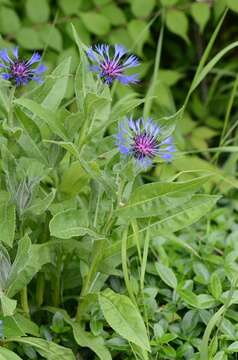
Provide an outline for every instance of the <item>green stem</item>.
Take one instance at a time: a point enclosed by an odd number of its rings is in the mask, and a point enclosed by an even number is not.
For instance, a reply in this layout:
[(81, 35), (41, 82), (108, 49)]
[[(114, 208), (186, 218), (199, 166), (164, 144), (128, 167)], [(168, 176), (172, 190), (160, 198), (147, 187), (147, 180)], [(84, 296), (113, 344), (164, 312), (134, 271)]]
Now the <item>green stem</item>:
[(150, 87), (146, 95), (145, 102), (145, 104), (143, 114), (144, 117), (148, 117), (150, 114), (151, 109), (153, 100), (152, 98), (154, 94), (155, 87), (157, 80), (158, 73), (160, 65), (161, 56), (163, 40), (164, 28), (164, 12), (162, 12), (162, 23), (160, 32), (158, 40), (156, 53), (155, 62), (151, 83)]
[[(143, 252), (142, 262), (141, 266), (140, 283), (141, 296), (143, 301), (143, 307), (144, 317), (147, 328), (148, 334), (149, 332), (149, 324), (148, 319), (147, 308), (145, 304), (144, 293), (144, 282), (146, 270), (147, 261), (148, 257), (149, 247), (150, 241), (149, 230), (147, 230), (145, 237)], [(149, 223), (150, 225), (150, 221), (149, 219)]]
[(56, 307), (58, 307), (61, 301), (61, 273), (62, 255), (60, 254), (57, 255), (56, 270), (56, 277), (54, 277), (52, 278), (53, 296), (53, 305)]
[(83, 299), (91, 290), (92, 286), (91, 286), (94, 282), (95, 276), (97, 276), (98, 268), (100, 262), (103, 256), (103, 252), (104, 240), (96, 240), (95, 245), (92, 253), (94, 254), (91, 264), (82, 288), (78, 304), (76, 316), (76, 320), (80, 322), (81, 316), (81, 304), (83, 300)]
[(21, 305), (21, 306), (26, 317), (30, 318), (30, 312), (29, 308), (28, 301), (27, 286), (26, 286), (20, 291)]
[(133, 233), (136, 245), (139, 258), (140, 264), (141, 266), (142, 264), (142, 258), (140, 246), (139, 232), (138, 223), (137, 225), (137, 221), (138, 220), (134, 219), (132, 221), (131, 219), (131, 224), (133, 231)]
[(43, 273), (39, 273), (37, 278), (36, 289), (36, 303), (39, 308), (43, 303), (44, 298), (45, 282), (44, 274)]
[[(224, 144), (229, 121), (231, 112), (234, 102), (238, 86), (238, 77), (237, 75), (234, 81), (230, 97), (228, 103), (225, 116), (224, 123), (221, 136), (220, 138), (219, 147), (222, 147)], [(218, 163), (219, 157), (221, 152), (219, 150), (214, 156), (212, 160), (216, 164)]]
[[(20, 296), (21, 306), (23, 311), (26, 317), (30, 318), (30, 311), (28, 301), (28, 297), (27, 286), (23, 287), (20, 292)], [(23, 218), (21, 223), (20, 221), (19, 228), (19, 233), (20, 239), (23, 238), (24, 234), (24, 220)]]
[(9, 98), (9, 114), (8, 118), (9, 122), (9, 126), (12, 127), (14, 126), (13, 117), (13, 107), (14, 109), (13, 102), (14, 96), (16, 88), (17, 87), (13, 86), (10, 91)]
[(99, 206), (102, 193), (100, 184), (99, 186), (97, 200), (96, 207), (95, 211), (93, 225), (95, 229), (97, 225), (98, 214), (99, 210)]
[(238, 76), (236, 76), (233, 86), (230, 98), (229, 99), (229, 100), (226, 113), (225, 118), (224, 124), (221, 137), (220, 140), (219, 146), (222, 146), (224, 143), (224, 139), (228, 125), (228, 124), (230, 117), (231, 112), (235, 98), (237, 90), (238, 84)]
[(117, 175), (117, 179), (116, 181), (118, 185), (117, 196), (117, 205), (118, 209), (120, 207), (122, 203), (122, 199), (124, 187), (124, 181), (120, 176), (120, 174)]
[(82, 127), (79, 138), (78, 145), (78, 146), (81, 152), (83, 145), (84, 145), (87, 132), (89, 125), (89, 116), (86, 116), (86, 118)]
[[(149, 230), (147, 230), (144, 243), (143, 255), (142, 262), (141, 271), (140, 282), (141, 292), (145, 291), (144, 290), (144, 281), (146, 269), (147, 260), (148, 256), (149, 246), (150, 241)], [(149, 223), (150, 225), (150, 220)]]
[(131, 286), (128, 269), (127, 262), (127, 240), (128, 232), (128, 228), (127, 226), (123, 233), (122, 238), (121, 251), (122, 267), (124, 279), (128, 293), (131, 299), (137, 307), (137, 303), (132, 289)]

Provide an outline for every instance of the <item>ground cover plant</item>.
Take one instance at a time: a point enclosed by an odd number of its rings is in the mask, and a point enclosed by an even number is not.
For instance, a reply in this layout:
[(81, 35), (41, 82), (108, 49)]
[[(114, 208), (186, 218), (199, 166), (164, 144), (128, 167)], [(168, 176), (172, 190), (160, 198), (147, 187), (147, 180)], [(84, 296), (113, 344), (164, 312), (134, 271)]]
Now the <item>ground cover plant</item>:
[(236, 359), (238, 351), (237, 226), (237, 90), (238, 84), (236, 55), (238, 42), (235, 38), (238, 6), (236, 0), (200, 1), (177, 0), (79, 1), (20, 1), (0, 0), (0, 7), (0, 147), (1, 151), (0, 216), (0, 360), (47, 359), (51, 360), (96, 359), (104, 360), (155, 359), (221, 360)]

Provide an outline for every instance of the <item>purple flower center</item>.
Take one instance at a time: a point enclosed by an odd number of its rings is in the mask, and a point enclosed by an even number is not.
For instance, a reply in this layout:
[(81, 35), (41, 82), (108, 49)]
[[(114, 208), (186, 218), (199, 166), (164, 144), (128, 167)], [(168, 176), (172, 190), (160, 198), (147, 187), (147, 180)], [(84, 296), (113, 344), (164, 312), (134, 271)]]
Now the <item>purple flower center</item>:
[(23, 78), (27, 79), (29, 75), (29, 69), (27, 65), (23, 62), (16, 62), (11, 65), (11, 72), (14, 77)]
[(103, 71), (103, 76), (105, 76), (105, 75), (110, 77), (115, 78), (122, 73), (122, 70), (118, 64), (119, 63), (112, 62), (114, 61), (111, 61), (101, 64), (101, 67)]
[(142, 159), (146, 157), (151, 157), (155, 156), (159, 147), (159, 145), (157, 139), (153, 137), (153, 136), (146, 133), (141, 134), (137, 135), (134, 138), (134, 143), (132, 147), (132, 150), (134, 155), (136, 159)]

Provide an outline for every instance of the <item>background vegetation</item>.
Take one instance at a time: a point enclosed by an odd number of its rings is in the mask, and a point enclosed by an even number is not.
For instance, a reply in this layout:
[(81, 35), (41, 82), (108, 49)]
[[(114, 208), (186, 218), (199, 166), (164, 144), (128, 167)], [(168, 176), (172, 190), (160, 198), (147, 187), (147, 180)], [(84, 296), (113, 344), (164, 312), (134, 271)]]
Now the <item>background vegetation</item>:
[[(9, 48), (19, 44), (22, 57), (29, 57), (35, 49), (40, 52), (48, 69), (44, 85), (31, 84), (13, 93), (10, 83), (0, 80), (0, 142), (1, 146), (0, 217), (0, 297), (1, 301), (0, 344), (0, 360), (35, 359), (99, 359), (103, 360), (156, 359), (220, 360), (235, 359), (238, 352), (237, 227), (237, 157), (237, 89), (238, 85), (237, 38), (238, 0), (117, 0), (0, 0), (0, 48)], [(157, 163), (149, 172), (136, 175), (132, 165), (121, 162), (112, 135), (117, 131), (118, 121), (132, 113), (136, 116), (150, 115), (173, 133), (178, 151), (171, 164)], [(89, 73), (85, 47), (96, 43), (123, 44), (140, 58), (141, 64), (138, 68), (141, 80), (137, 86), (113, 85), (112, 90), (100, 83)]]

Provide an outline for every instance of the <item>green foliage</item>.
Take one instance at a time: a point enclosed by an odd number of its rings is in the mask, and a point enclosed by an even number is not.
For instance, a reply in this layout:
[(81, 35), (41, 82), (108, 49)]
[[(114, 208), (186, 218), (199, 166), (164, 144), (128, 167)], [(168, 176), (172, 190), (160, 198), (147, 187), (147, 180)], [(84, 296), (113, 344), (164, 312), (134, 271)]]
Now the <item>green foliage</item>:
[[(238, 318), (237, 261), (238, 257), (237, 236), (237, 112), (236, 108), (238, 69), (235, 53), (238, 43), (234, 36), (237, 19), (237, 1), (143, 0), (90, 0), (28, 1), (0, 0), (0, 17), (1, 48), (19, 45), (22, 59), (32, 50), (41, 52), (48, 69), (43, 83), (14, 88), (6, 80), (1, 80), (0, 95), (0, 137), (1, 151), (0, 168), (0, 360), (43, 359), (55, 360), (62, 359), (138, 360), (170, 359), (209, 360), (234, 359), (238, 350), (237, 324)], [(153, 117), (167, 136), (173, 135), (177, 146), (173, 161), (167, 165), (157, 158), (148, 172), (136, 169), (133, 162), (119, 155), (114, 137), (120, 121), (126, 116), (139, 117), (143, 115)], [(140, 57), (139, 76), (140, 84), (129, 87), (115, 82), (111, 88), (90, 71), (87, 53), (89, 44), (102, 43), (121, 43)]]

